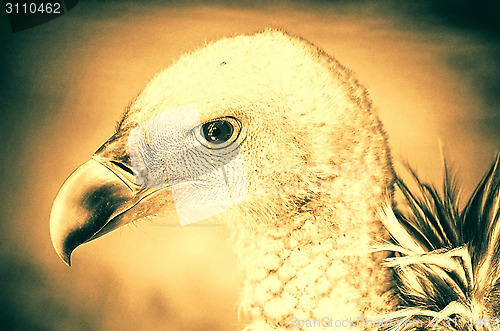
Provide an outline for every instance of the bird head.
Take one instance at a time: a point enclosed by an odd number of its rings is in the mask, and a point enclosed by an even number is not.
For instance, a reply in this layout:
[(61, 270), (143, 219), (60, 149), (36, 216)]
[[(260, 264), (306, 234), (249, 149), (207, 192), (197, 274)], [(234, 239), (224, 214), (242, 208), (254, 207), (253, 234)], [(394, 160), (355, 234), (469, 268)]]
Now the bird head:
[(254, 35), (244, 35), (220, 40), (182, 57), (171, 66), (158, 74), (128, 106), (114, 134), (96, 152), (91, 159), (75, 171), (62, 186), (56, 198), (51, 212), (50, 229), (53, 244), (60, 257), (69, 265), (72, 251), (77, 247), (125, 224), (156, 216), (167, 222), (175, 220), (185, 224), (208, 218), (231, 224), (237, 223), (249, 227), (261, 226), (268, 229), (286, 226), (282, 216), (299, 214), (305, 210), (328, 210), (338, 217), (323, 218), (317, 225), (325, 229), (338, 228), (337, 220), (350, 211), (337, 207), (369, 204), (370, 197), (380, 197), (390, 185), (392, 176), (391, 163), (385, 136), (378, 119), (374, 115), (366, 92), (343, 66), (310, 43), (277, 30), (268, 30)]

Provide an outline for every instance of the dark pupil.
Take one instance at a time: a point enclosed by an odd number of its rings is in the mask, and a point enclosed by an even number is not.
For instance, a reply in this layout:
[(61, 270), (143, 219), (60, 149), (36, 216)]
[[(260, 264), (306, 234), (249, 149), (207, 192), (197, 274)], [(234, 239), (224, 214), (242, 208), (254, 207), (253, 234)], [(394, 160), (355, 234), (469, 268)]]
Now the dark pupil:
[(228, 141), (231, 137), (233, 133), (233, 126), (229, 122), (225, 121), (216, 121), (204, 124), (202, 128), (205, 139), (215, 144), (222, 143)]

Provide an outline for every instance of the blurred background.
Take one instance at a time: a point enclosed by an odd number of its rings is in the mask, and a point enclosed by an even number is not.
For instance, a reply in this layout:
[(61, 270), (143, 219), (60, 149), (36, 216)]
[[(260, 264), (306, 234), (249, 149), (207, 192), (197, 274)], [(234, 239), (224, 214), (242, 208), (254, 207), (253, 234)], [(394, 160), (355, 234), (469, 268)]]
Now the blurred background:
[(237, 330), (242, 326), (237, 317), (240, 277), (235, 257), (228, 242), (228, 230), (222, 226), (188, 227), (141, 224), (127, 226), (75, 251), (71, 269), (61, 262), (52, 248), (48, 228), (51, 205), (59, 188), (72, 171), (87, 160), (113, 132), (115, 124), (130, 101), (158, 71), (173, 63), (181, 54), (223, 37), (259, 31), (268, 27), (279, 27), (310, 40), (351, 69), (368, 89), (388, 133), (397, 169), (401, 171), (401, 162), (408, 161), (426, 179), (438, 183), (442, 174), (441, 149), (454, 165), (462, 179), (464, 196), (468, 195), (489, 166), (500, 145), (500, 25), (498, 9), (493, 1), (450, 0), (406, 1), (254, 1), (250, 4), (238, 1), (186, 2), (150, 1), (90, 1), (83, 1), (63, 16), (48, 23), (12, 34), (6, 15), (0, 14), (0, 323), (4, 330), (121, 330), (153, 329), (174, 330)]

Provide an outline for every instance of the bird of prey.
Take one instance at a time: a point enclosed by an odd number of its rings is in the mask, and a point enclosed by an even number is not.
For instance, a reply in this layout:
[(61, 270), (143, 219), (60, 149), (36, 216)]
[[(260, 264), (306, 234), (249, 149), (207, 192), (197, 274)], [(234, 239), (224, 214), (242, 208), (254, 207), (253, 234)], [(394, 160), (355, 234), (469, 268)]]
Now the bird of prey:
[[(474, 217), (486, 211), (474, 205), (459, 217), (451, 190), (445, 191), (444, 202), (434, 190), (424, 191), (428, 200), (417, 200), (395, 176), (386, 136), (366, 91), (349, 70), (310, 42), (278, 30), (268, 30), (252, 35), (242, 35), (217, 41), (182, 57), (170, 67), (159, 73), (128, 106), (114, 133), (89, 160), (72, 174), (60, 189), (51, 211), (50, 230), (54, 249), (68, 265), (75, 248), (125, 224), (147, 220), (152, 216), (186, 225), (207, 219), (227, 224), (233, 232), (234, 246), (245, 274), (240, 305), (248, 330), (274, 330), (345, 327), (363, 329), (381, 326), (382, 316), (395, 328), (403, 328), (410, 319), (434, 317), (439, 313), (455, 317), (471, 307), (467, 305), (477, 286), (471, 275), (482, 272), (482, 281), (490, 283), (494, 279), (484, 261), (496, 247), (480, 243), (486, 232), (493, 241), (498, 236), (495, 225), (498, 218), (498, 166), (487, 179), (490, 208), (482, 223), (474, 223)], [(393, 203), (394, 183), (405, 192), (415, 216), (398, 212)], [(464, 298), (453, 297), (464, 285)], [(442, 217), (438, 202), (447, 206)], [(455, 266), (467, 273), (455, 275)], [(465, 224), (462, 231), (458, 223), (463, 217)], [(492, 300), (497, 297), (491, 295), (480, 297)], [(387, 243), (375, 250), (375, 243)], [(470, 266), (465, 258), (475, 258)], [(447, 303), (458, 302), (451, 308)]]

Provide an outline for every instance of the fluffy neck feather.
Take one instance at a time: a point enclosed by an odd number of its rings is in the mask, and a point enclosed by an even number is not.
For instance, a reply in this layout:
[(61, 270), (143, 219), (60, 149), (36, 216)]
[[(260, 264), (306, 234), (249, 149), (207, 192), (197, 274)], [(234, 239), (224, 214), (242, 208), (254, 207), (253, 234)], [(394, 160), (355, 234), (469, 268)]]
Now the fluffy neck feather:
[[(286, 212), (275, 212), (274, 222), (280, 226), (269, 226), (269, 221), (254, 223), (251, 229), (243, 222), (236, 226), (237, 253), (246, 276), (243, 289), (240, 310), (249, 320), (248, 330), (278, 330), (290, 328), (295, 320), (319, 320), (326, 319), (340, 320), (373, 317), (390, 309), (392, 304), (387, 293), (391, 275), (389, 269), (379, 267), (386, 254), (374, 254), (370, 251), (375, 239), (385, 239), (384, 231), (374, 212), (384, 200), (382, 185), (369, 177), (364, 178), (366, 188), (360, 192), (350, 189), (338, 194), (340, 187), (347, 183), (360, 184), (358, 179), (343, 176), (332, 179), (330, 183), (323, 179), (323, 186), (312, 195), (295, 199), (294, 203), (282, 203), (289, 206)], [(268, 210), (261, 206), (260, 210)], [(366, 325), (360, 324), (360, 329)]]

